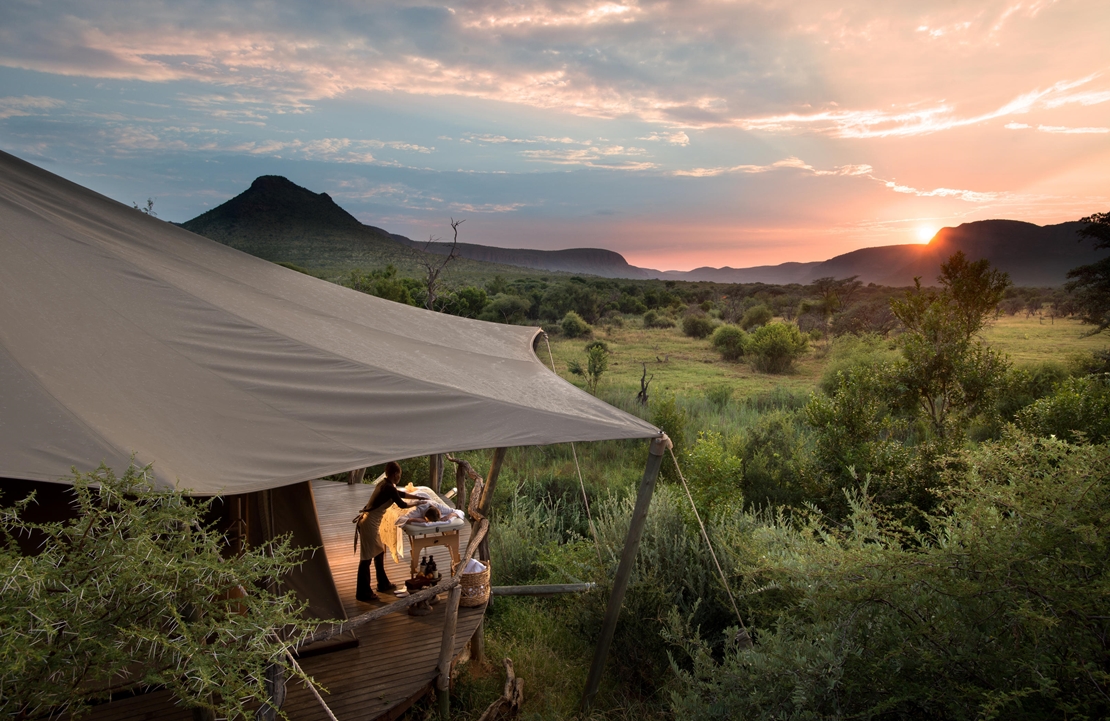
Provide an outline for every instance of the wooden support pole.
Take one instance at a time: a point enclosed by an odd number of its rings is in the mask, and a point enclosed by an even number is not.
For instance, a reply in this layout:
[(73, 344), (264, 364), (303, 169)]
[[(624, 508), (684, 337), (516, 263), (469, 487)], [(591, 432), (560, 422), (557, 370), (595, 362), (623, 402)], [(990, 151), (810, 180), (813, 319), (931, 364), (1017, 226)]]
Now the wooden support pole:
[(491, 593), (495, 596), (549, 596), (567, 593), (582, 593), (592, 591), (598, 584), (590, 582), (589, 583), (555, 584), (542, 584), (511, 586), (492, 586)]
[(506, 447), (495, 448), (489, 471), (483, 487), (478, 507), (483, 517), (487, 517), (489, 512), (497, 482), (507, 451)]
[(437, 493), (441, 491), (442, 478), (444, 467), (444, 459), (443, 454), (431, 454), (429, 457), (429, 487)]
[(456, 585), (449, 590), (445, 611), (445, 620), (442, 635), (438, 666), (438, 675), (436, 681), (436, 692), (439, 715), (441, 719), (447, 719), (450, 712), (450, 685), (451, 667), (454, 654), (455, 638), (457, 626), (458, 612), (461, 595), (461, 587)]
[[(507, 452), (507, 448), (501, 447), (495, 449), (488, 474), (483, 486), (478, 506), (478, 510), (482, 518), (488, 518), (490, 509), (498, 478)], [(488, 541), (488, 536), (479, 547), (478, 558), (482, 561), (488, 561), (490, 557)]]
[(471, 638), (470, 645), (471, 658), (482, 665), (485, 661), (484, 616), (479, 622), (475, 632)]
[(354, 469), (348, 473), (348, 485), (357, 485), (363, 482), (367, 468)]
[(672, 442), (664, 433), (651, 441), (648, 459), (640, 486), (628, 532), (614, 581), (602, 629), (581, 702), (581, 711), (587, 712), (598, 690), (603, 673), (609, 647), (612, 641), (623, 600), (634, 564), (656, 481), (664, 454)]

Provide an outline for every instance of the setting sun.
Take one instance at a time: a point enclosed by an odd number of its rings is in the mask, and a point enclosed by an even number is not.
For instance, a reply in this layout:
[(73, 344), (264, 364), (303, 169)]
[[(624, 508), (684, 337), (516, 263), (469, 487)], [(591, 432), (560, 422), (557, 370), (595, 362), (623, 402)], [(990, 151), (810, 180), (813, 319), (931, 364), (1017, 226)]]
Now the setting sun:
[(917, 227), (916, 232), (916, 237), (919, 242), (924, 244), (929, 242), (937, 232), (937, 228), (935, 226), (927, 225), (922, 225)]

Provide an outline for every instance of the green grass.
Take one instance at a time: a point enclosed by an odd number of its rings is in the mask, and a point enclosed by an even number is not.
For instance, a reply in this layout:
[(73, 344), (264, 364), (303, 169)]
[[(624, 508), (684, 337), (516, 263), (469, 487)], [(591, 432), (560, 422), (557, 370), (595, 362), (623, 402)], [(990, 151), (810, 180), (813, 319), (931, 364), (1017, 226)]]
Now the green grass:
[(1008, 354), (1016, 365), (1034, 364), (1052, 361), (1062, 363), (1077, 355), (1110, 348), (1110, 333), (1103, 333), (1096, 336), (1088, 335), (1092, 327), (1073, 319), (1057, 319), (1053, 321), (1048, 318), (1017, 316), (1001, 317), (986, 330), (984, 337), (991, 346)]
[[(653, 377), (649, 391), (652, 396), (671, 394), (683, 396), (701, 396), (709, 388), (726, 384), (733, 388), (733, 401), (754, 397), (782, 388), (792, 392), (808, 392), (815, 387), (826, 362), (822, 355), (823, 343), (812, 344), (809, 353), (799, 361), (791, 372), (779, 375), (756, 372), (745, 362), (733, 363), (723, 361), (718, 353), (712, 349), (708, 339), (695, 339), (684, 336), (679, 328), (645, 329), (639, 326), (639, 321), (630, 319), (623, 328), (595, 329), (594, 337), (604, 340), (611, 350), (610, 369), (602, 379), (598, 394), (605, 397), (638, 392), (645, 365), (649, 377)], [(567, 363), (573, 359), (584, 359), (585, 339), (568, 339), (552, 336), (551, 343), (556, 372), (569, 380), (574, 378), (567, 370)], [(546, 349), (541, 342), (537, 352), (541, 359), (548, 363)]]

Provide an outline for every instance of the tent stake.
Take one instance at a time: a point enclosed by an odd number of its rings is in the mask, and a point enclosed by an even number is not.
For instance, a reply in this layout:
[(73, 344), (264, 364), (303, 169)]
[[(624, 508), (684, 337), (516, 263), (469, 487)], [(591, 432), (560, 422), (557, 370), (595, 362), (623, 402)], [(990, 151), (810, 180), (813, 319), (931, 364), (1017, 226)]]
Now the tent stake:
[(665, 450), (671, 445), (671, 441), (664, 433), (650, 442), (648, 459), (644, 472), (626, 539), (616, 574), (603, 625), (581, 702), (581, 708), (584, 713), (588, 710), (598, 690), (610, 645), (612, 641), (620, 610), (637, 553), (653, 492)]

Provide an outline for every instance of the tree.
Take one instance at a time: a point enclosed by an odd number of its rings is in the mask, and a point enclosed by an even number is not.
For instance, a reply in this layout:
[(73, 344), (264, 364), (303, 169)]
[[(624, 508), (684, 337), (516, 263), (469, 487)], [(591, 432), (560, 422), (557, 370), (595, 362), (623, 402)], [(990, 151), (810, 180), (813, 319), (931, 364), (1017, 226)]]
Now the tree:
[[(65, 713), (77, 718), (88, 710), (89, 702), (107, 699), (109, 683), (118, 689), (122, 680), (134, 688), (164, 686), (184, 705), (207, 710), (222, 718), (247, 718), (270, 701), (265, 679), (275, 664), (288, 668), (286, 654), (303, 636), (303, 605), (292, 595), (273, 592), (276, 580), (299, 564), (300, 552), (285, 539), (237, 555), (224, 555), (226, 542), (219, 530), (203, 523), (209, 502), (188, 498), (178, 491), (154, 491), (147, 468), (130, 467), (120, 479), (102, 465), (98, 470), (72, 478), (77, 516), (64, 521), (30, 522), (23, 517), (33, 495), (0, 511), (0, 710), (6, 718), (23, 718)], [(37, 555), (23, 556), (14, 538), (32, 536), (42, 540)]]
[[(1074, 295), (1074, 306), (1082, 321), (1096, 327), (1092, 334), (1100, 333), (1110, 327), (1110, 256), (1097, 262), (1077, 267), (1068, 272), (1068, 277), (1073, 279), (1066, 284), (1065, 288)], [(1088, 224), (1078, 232), (1082, 239), (1093, 239), (1095, 249), (1110, 250), (1110, 212), (1093, 214), (1080, 220)]]
[(573, 360), (568, 363), (568, 369), (570, 373), (584, 378), (588, 391), (592, 394), (596, 394), (597, 387), (602, 375), (607, 371), (608, 367), (610, 351), (606, 343), (600, 340), (595, 340), (585, 345), (586, 357), (586, 363), (584, 367), (579, 360)]
[(442, 283), (440, 276), (448, 263), (457, 258), (458, 228), (465, 220), (455, 221), (452, 217), (450, 224), (454, 235), (452, 244), (446, 256), (442, 261), (434, 261), (431, 254), (427, 252), (431, 245), (436, 239), (430, 237), (424, 248), (425, 255), (421, 263), (425, 269), (424, 287), (425, 291), (425, 307), (429, 310), (435, 310), (436, 302), (439, 298)]
[(917, 405), (924, 414), (934, 434), (942, 441), (952, 435), (956, 426), (962, 427), (973, 416), (987, 407), (1008, 366), (1004, 358), (977, 339), (1010, 284), (1007, 274), (992, 269), (986, 259), (970, 263), (961, 251), (941, 265), (940, 290), (922, 288), (919, 278), (915, 280), (915, 288), (907, 292), (904, 299), (891, 301), (892, 311), (905, 328), (903, 339), (903, 355), (906, 362), (899, 367), (899, 382), (906, 392), (908, 401)]

